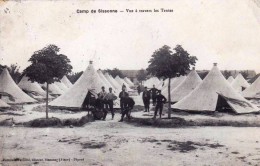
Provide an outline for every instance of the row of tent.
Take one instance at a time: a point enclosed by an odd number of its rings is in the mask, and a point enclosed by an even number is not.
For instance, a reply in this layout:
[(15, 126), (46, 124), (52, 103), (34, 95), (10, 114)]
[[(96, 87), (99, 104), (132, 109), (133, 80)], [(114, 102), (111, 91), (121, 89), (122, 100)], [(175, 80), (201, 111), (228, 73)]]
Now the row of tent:
[[(129, 92), (133, 90), (131, 89), (134, 85), (132, 81), (126, 77), (123, 79), (117, 76), (115, 79), (107, 73), (103, 74), (101, 70), (96, 71), (93, 66), (91, 62), (87, 69), (74, 85), (68, 80), (66, 76), (62, 77), (61, 82), (56, 82), (49, 85), (49, 90), (51, 95), (47, 96), (50, 98), (54, 98), (59, 96), (57, 101), (60, 101), (64, 96), (68, 99), (65, 102), (69, 108), (80, 108), (83, 102), (79, 102), (83, 100), (81, 99), (86, 97), (88, 91), (91, 91), (96, 94), (100, 91), (102, 86), (103, 86), (108, 90), (111, 86), (117, 95), (121, 90), (124, 84)], [(4, 69), (0, 76), (0, 93), (2, 98), (0, 100), (0, 108), (10, 107), (9, 104), (16, 104), (33, 103), (38, 102), (38, 99), (46, 98), (46, 84), (38, 84), (37, 82), (33, 82), (29, 81), (28, 77), (24, 76), (18, 84), (18, 85), (14, 82), (9, 73), (7, 69)], [(78, 94), (81, 97), (76, 98)], [(61, 104), (60, 106), (62, 107), (65, 105)], [(71, 105), (68, 103), (73, 103)]]
[[(186, 76), (182, 76), (171, 79), (171, 82), (170, 82), (172, 90), (170, 92), (171, 98), (171, 102), (174, 103), (173, 107), (174, 109), (190, 111), (201, 112), (212, 112), (216, 111), (218, 103), (220, 99), (224, 100), (233, 111), (239, 114), (244, 113), (258, 112), (259, 108), (244, 98), (260, 98), (260, 78), (255, 81), (252, 85), (249, 85), (240, 73), (233, 81), (230, 77), (227, 81), (220, 71), (215, 63), (213, 67), (206, 77), (202, 80), (194, 69)], [(168, 99), (168, 79), (164, 84), (164, 86), (160, 83), (156, 85), (157, 88), (162, 90), (162, 94)]]
[[(134, 85), (133, 84), (127, 77), (123, 79), (117, 76), (115, 79), (107, 73), (103, 74), (101, 70), (95, 70), (92, 60), (90, 63), (87, 68), (83, 73), (82, 75), (72, 87), (67, 91), (59, 97), (51, 102), (49, 105), (53, 107), (63, 108), (76, 109), (81, 108), (82, 105), (86, 97), (89, 92), (95, 95), (99, 92), (101, 91), (101, 87), (104, 86), (107, 91), (111, 86), (113, 89), (115, 94), (118, 96), (122, 88), (123, 84), (125, 85), (128, 91), (134, 91), (130, 88)], [(119, 100), (118, 98), (115, 102), (115, 108), (119, 108)]]

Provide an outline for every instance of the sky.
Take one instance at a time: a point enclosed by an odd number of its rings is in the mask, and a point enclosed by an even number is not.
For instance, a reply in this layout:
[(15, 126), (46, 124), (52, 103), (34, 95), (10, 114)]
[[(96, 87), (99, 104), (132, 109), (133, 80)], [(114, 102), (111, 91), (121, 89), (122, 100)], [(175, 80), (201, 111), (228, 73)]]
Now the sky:
[[(73, 68), (73, 72), (85, 70), (90, 60), (94, 60), (94, 65), (96, 69), (118, 68), (121, 69), (136, 69), (147, 68), (149, 60), (154, 51), (165, 45), (175, 47), (178, 43), (193, 56), (198, 58), (196, 69), (204, 69), (208, 70), (212, 68), (214, 62), (217, 62), (220, 70), (255, 70), (260, 73), (260, 4), (259, 0), (186, 0), (164, 1), (91, 1), (86, 2), (80, 1), (66, 0), (68, 1), (26, 1), (16, 2), (14, 1), (0, 2), (0, 64), (5, 65), (16, 63), (21, 67), (21, 71), (30, 64), (28, 60), (34, 52), (50, 44), (56, 44), (60, 49), (60, 53), (65, 54), (71, 61)], [(126, 9), (140, 10), (145, 9), (161, 9), (161, 8), (174, 10), (173, 12), (143, 13), (127, 13)], [(113, 13), (77, 13), (78, 8), (80, 10), (86, 10), (111, 9), (125, 12)]]

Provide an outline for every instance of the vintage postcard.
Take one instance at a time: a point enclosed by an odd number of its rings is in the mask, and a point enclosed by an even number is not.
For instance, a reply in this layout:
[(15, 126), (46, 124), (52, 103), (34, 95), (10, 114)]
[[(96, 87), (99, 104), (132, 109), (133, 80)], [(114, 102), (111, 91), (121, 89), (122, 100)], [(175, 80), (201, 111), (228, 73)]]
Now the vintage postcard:
[(0, 0), (0, 165), (7, 166), (58, 166), (85, 165), (106, 166), (159, 166), (244, 165), (260, 166), (260, 30), (260, 0), (217, 0), (129, 1), (114, 0), (110, 1), (40, 0)]

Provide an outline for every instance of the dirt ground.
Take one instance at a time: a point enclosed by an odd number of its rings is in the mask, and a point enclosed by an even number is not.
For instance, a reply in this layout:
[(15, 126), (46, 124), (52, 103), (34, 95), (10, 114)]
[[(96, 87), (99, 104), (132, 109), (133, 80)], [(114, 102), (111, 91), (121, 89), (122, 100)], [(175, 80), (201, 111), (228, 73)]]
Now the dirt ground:
[[(42, 128), (34, 128), (14, 126), (15, 127), (0, 127), (0, 164), (5, 165), (89, 165), (105, 165), (103, 166), (122, 165), (154, 166), (163, 165), (234, 165), (238, 166), (247, 165), (260, 165), (260, 128), (254, 127), (196, 127), (174, 128), (155, 128), (151, 127), (137, 126), (127, 123), (121, 123), (117, 121), (121, 118), (118, 112), (113, 121), (109, 113), (106, 121), (97, 121), (86, 124), (84, 127)], [(22, 111), (15, 111), (1, 112), (0, 117), (0, 121), (12, 117), (15, 122), (23, 122), (37, 118), (44, 117), (45, 113), (32, 109), (38, 105), (25, 105)], [(226, 114), (220, 114), (219, 116), (180, 114), (173, 115), (190, 119), (211, 119), (220, 118), (240, 120), (259, 120), (259, 115), (249, 115), (237, 116)], [(54, 116), (60, 118), (77, 118), (85, 115), (86, 111), (77, 113), (69, 112), (64, 113), (60, 111), (50, 113), (50, 117)], [(148, 114), (143, 112), (135, 112), (132, 116), (143, 117), (151, 117), (152, 113)]]

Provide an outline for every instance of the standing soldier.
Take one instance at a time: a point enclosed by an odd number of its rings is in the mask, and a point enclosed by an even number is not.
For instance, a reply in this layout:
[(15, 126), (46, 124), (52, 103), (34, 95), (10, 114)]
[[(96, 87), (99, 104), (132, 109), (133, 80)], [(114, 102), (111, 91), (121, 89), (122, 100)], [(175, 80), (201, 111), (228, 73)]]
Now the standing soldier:
[(153, 87), (150, 91), (152, 95), (153, 106), (155, 106), (156, 102), (156, 96), (158, 91), (157, 87), (156, 89), (154, 84)]
[(146, 89), (144, 89), (142, 97), (145, 108), (145, 112), (149, 112), (150, 98), (151, 98), (150, 93), (151, 92), (147, 91), (147, 87), (144, 88)]
[(127, 92), (126, 93), (126, 88), (124, 87), (122, 87), (122, 91), (119, 93), (120, 103), (121, 113), (123, 113), (123, 112), (125, 108), (124, 109), (124, 104), (125, 98), (129, 96)]
[(128, 96), (126, 97), (125, 97), (124, 101), (123, 105), (124, 103), (124, 111), (122, 113), (121, 120), (118, 122), (123, 122), (124, 116), (126, 115), (129, 121), (131, 119), (130, 114), (130, 112), (133, 108), (135, 104), (134, 100), (130, 97)]
[(167, 99), (161, 94), (161, 90), (158, 90), (158, 93), (156, 97), (156, 104), (154, 116), (153, 118), (156, 119), (158, 108), (160, 112), (159, 113), (161, 119), (161, 117), (163, 108), (163, 104), (165, 103)]
[[(109, 91), (106, 95), (105, 98), (108, 104), (109, 108), (110, 111), (112, 115), (112, 119), (114, 119), (114, 117), (115, 113), (114, 115), (113, 104), (114, 104), (113, 101), (117, 99), (117, 96), (112, 92), (112, 88), (110, 86)], [(104, 116), (104, 118), (106, 118), (107, 112), (106, 112)]]
[[(103, 86), (102, 85), (102, 89), (100, 93), (98, 93), (98, 97), (100, 100), (102, 106), (101, 107), (102, 110), (105, 116), (107, 113), (108, 105), (106, 100), (105, 97), (107, 94), (105, 90), (105, 87)], [(105, 120), (105, 118), (107, 117), (103, 116), (103, 120)]]

